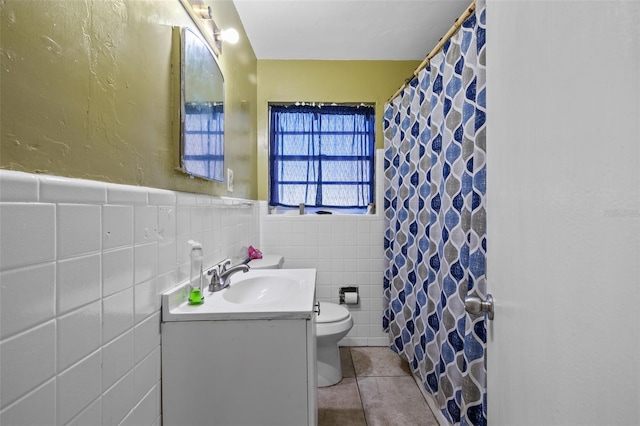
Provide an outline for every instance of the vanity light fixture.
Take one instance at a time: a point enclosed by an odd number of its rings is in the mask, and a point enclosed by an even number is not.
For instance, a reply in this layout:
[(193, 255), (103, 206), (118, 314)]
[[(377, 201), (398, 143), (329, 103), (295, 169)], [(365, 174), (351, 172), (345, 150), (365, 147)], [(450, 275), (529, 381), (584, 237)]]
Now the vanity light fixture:
[(239, 40), (239, 35), (238, 31), (233, 28), (226, 28), (228, 29), (223, 29), (216, 32), (214, 34), (216, 41), (224, 41), (232, 44), (236, 44)]
[(194, 9), (193, 10), (197, 15), (199, 17), (203, 19), (212, 19), (212, 14), (211, 7), (206, 5), (200, 4), (193, 4), (190, 6)]
[(239, 35), (238, 31), (233, 28), (221, 29), (217, 25), (213, 19), (203, 19), (204, 22), (215, 43), (216, 53), (218, 55), (222, 54), (222, 45), (223, 41), (233, 44), (237, 43), (239, 40)]

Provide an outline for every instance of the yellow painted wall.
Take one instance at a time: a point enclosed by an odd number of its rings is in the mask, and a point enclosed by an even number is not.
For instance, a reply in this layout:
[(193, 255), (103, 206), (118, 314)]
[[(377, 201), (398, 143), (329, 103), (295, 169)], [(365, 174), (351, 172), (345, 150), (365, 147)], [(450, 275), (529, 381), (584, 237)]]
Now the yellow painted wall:
[(387, 100), (415, 70), (420, 61), (326, 61), (258, 60), (258, 113), (257, 117), (258, 135), (258, 198), (264, 200), (268, 200), (268, 103), (304, 101), (309, 102), (341, 103), (354, 102), (375, 103), (376, 113), (376, 147), (383, 148), (382, 118), (384, 104)]
[[(178, 104), (175, 62), (172, 70), (172, 25), (196, 28), (179, 0), (47, 0), (5, 0), (0, 3), (0, 168), (217, 195), (227, 195), (226, 184), (193, 179), (178, 171)], [(242, 37), (237, 45), (224, 45), (220, 62), (226, 85), (225, 164), (235, 171), (235, 197), (256, 198), (256, 78), (257, 62), (232, 2), (223, 0), (205, 0), (212, 7), (214, 18), (220, 27), (235, 27)]]

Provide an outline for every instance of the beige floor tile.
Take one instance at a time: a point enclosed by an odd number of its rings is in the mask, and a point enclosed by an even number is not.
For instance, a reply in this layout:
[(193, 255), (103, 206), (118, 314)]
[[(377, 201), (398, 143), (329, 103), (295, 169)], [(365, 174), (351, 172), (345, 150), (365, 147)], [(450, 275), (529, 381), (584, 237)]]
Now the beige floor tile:
[(355, 377), (355, 372), (349, 347), (339, 347), (340, 354), (343, 378), (351, 378)]
[(391, 376), (410, 376), (411, 372), (408, 363), (387, 347), (351, 347), (351, 354), (355, 371), (357, 377), (374, 376), (380, 377)]
[(368, 426), (439, 426), (411, 375), (406, 377), (362, 377), (357, 379), (359, 389), (362, 399), (366, 420)]
[(357, 383), (355, 378), (344, 378), (338, 384), (328, 387), (318, 388), (318, 426), (367, 426)]

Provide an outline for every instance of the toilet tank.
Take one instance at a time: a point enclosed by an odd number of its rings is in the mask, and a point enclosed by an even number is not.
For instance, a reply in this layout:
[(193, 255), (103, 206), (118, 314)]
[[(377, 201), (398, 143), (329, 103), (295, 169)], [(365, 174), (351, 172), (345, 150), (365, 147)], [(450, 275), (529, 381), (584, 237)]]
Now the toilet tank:
[(247, 263), (251, 269), (281, 269), (284, 263), (284, 257), (281, 255), (264, 255), (262, 259), (254, 259)]

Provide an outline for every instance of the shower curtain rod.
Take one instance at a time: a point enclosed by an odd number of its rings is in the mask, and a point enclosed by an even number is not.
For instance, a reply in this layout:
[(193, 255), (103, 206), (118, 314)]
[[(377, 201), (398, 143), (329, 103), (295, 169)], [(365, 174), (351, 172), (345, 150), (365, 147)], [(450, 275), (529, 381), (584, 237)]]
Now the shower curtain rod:
[(443, 46), (458, 30), (469, 16), (470, 16), (474, 13), (476, 5), (476, 0), (472, 0), (472, 2), (468, 8), (464, 11), (462, 15), (455, 20), (452, 26), (420, 64), (413, 73), (393, 95), (388, 99), (386, 103), (389, 103), (402, 92), (413, 79), (417, 76), (419, 72), (427, 66), (432, 58), (441, 50)]

